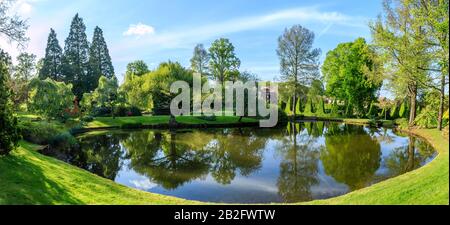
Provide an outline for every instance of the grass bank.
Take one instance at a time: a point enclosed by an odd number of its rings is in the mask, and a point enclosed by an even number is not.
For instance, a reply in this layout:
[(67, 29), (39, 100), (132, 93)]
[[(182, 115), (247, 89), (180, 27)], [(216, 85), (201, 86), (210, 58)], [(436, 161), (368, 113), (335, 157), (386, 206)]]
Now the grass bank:
[(172, 197), (135, 190), (118, 184), (53, 158), (42, 155), (35, 150), (40, 146), (30, 144), (22, 141), (19, 148), (15, 150), (8, 156), (0, 157), (0, 204), (99, 204), (194, 204), (199, 202), (189, 201)]
[(411, 133), (417, 135), (426, 139), (439, 153), (433, 161), (423, 167), (413, 171), (388, 180), (384, 181), (363, 189), (338, 197), (326, 200), (321, 200), (309, 202), (308, 204), (399, 204), (440, 204), (449, 205), (449, 142), (445, 140), (440, 131), (433, 129), (417, 129), (415, 130), (410, 130)]

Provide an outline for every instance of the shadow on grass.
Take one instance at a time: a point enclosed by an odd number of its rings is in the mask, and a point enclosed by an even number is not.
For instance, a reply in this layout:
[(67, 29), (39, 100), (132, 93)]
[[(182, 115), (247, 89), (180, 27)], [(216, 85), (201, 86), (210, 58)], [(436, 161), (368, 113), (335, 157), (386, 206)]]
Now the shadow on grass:
[[(27, 156), (26, 158), (22, 153), (23, 150), (17, 150), (21, 153), (14, 153), (10, 155), (0, 157), (0, 204), (16, 205), (31, 204), (39, 204), (43, 205), (58, 204), (81, 204), (84, 203), (74, 198), (59, 184), (47, 178), (42, 169), (38, 164), (37, 159), (34, 154), (40, 154), (36, 152), (24, 153), (25, 154), (31, 154), (32, 160)], [(58, 173), (58, 171), (52, 171), (54, 174)]]

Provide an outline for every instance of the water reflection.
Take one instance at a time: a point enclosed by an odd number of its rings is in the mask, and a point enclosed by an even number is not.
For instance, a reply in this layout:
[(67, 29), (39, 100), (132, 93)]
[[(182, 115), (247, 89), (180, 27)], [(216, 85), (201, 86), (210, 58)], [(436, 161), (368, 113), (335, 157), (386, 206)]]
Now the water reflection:
[(327, 174), (331, 176), (337, 181), (348, 185), (351, 190), (354, 190), (362, 188), (368, 185), (371, 181), (377, 170), (380, 166), (381, 156), (381, 147), (377, 139), (364, 130), (364, 127), (360, 126), (352, 126), (348, 125), (338, 126), (332, 125), (333, 129), (328, 130), (325, 135), (325, 146), (321, 152), (321, 159)]
[[(312, 146), (315, 141), (314, 130), (318, 133), (318, 126), (312, 123), (300, 124), (290, 124), (288, 126), (288, 135), (283, 138), (277, 147), (277, 150), (281, 152), (283, 159), (280, 164), (280, 174), (277, 181), (278, 191), (279, 194), (285, 202), (298, 202), (310, 200), (312, 199), (311, 190), (311, 186), (318, 183), (317, 176), (318, 169), (317, 166), (317, 162), (319, 158), (319, 149)], [(301, 133), (305, 124), (309, 133)]]
[[(286, 202), (298, 202), (331, 197), (362, 188), (385, 179), (413, 170), (430, 161), (435, 155), (434, 150), (426, 143), (416, 138), (393, 132), (389, 129), (374, 129), (337, 123), (288, 123), (285, 128), (267, 129), (212, 129), (171, 131), (159, 130), (123, 131), (112, 131), (105, 134), (83, 136), (78, 138), (80, 148), (74, 149), (54, 150), (47, 153), (79, 167), (128, 186), (136, 187), (152, 192), (161, 193), (194, 200), (243, 203)], [(145, 179), (146, 187), (138, 187), (133, 179)]]

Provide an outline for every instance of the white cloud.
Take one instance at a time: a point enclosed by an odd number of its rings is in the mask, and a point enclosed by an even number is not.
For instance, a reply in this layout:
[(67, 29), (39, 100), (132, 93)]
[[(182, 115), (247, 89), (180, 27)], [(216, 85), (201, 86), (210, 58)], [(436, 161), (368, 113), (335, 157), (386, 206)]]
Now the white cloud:
[(9, 10), (9, 13), (13, 15), (17, 14), (18, 15), (23, 17), (27, 17), (32, 13), (33, 9), (33, 3), (37, 2), (39, 0), (18, 0), (14, 1)]
[(352, 28), (366, 28), (366, 18), (349, 16), (338, 12), (326, 12), (320, 11), (318, 7), (302, 7), (290, 9), (277, 11), (257, 16), (239, 18), (221, 22), (192, 27), (185, 27), (181, 29), (164, 31), (155, 34), (153, 28), (144, 24), (132, 25), (128, 31), (123, 35), (141, 34), (146, 30), (154, 35), (149, 36), (138, 40), (134, 39), (125, 39), (122, 48), (139, 48), (145, 46), (152, 46), (162, 49), (185, 48), (189, 48), (195, 43), (233, 33), (271, 27), (287, 23), (292, 24), (316, 24), (327, 27), (319, 32), (319, 36), (324, 35), (333, 25), (337, 25)]
[(155, 32), (155, 31), (154, 27), (141, 23), (137, 23), (139, 24), (131, 24), (128, 29), (128, 30), (123, 33), (124, 36), (141, 36), (149, 34), (154, 34)]
[(131, 180), (130, 183), (132, 183), (136, 188), (141, 190), (145, 190), (145, 191), (157, 186), (156, 184), (151, 182), (147, 179), (144, 179), (140, 180)]

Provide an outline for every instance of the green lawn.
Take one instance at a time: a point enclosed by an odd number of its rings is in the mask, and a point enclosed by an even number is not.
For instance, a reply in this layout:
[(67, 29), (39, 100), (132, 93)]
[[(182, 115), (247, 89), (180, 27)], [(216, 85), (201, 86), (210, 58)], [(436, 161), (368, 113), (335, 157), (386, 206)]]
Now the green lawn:
[(346, 195), (326, 200), (322, 200), (310, 202), (310, 204), (444, 204), (449, 205), (449, 143), (438, 130), (434, 130), (418, 129), (411, 132), (427, 139), (439, 153), (437, 157), (431, 162), (423, 167), (416, 170), (357, 191), (350, 193)]
[(194, 202), (180, 199), (136, 190), (117, 184), (112, 181), (105, 179), (50, 157), (45, 156), (35, 151), (37, 146), (22, 142), (21, 147), (12, 152), (9, 156), (0, 157), (0, 205), (3, 204), (193, 204)]
[[(94, 119), (94, 121), (87, 123), (86, 128), (91, 128), (114, 127), (119, 127), (124, 124), (138, 124), (146, 125), (167, 124), (169, 121), (169, 116), (141, 116), (137, 117), (118, 117), (114, 119), (110, 117), (98, 117)], [(201, 117), (185, 116), (180, 116), (176, 118), (178, 123), (187, 124), (239, 124), (239, 117), (231, 116), (233, 117), (221, 116), (217, 116), (216, 120), (212, 121), (203, 119)], [(241, 122), (243, 123), (254, 122), (258, 122), (258, 119), (248, 118), (243, 118)]]

